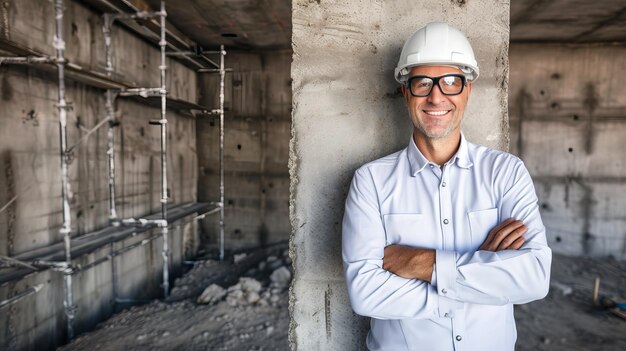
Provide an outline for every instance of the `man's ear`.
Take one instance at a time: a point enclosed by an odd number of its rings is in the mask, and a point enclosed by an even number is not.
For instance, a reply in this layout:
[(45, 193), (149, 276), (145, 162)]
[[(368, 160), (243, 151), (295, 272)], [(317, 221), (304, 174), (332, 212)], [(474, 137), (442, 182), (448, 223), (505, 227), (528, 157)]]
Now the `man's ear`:
[(468, 97), (470, 94), (472, 89), (473, 83), (472, 85), (472, 81), (469, 81), (466, 88), (468, 91)]

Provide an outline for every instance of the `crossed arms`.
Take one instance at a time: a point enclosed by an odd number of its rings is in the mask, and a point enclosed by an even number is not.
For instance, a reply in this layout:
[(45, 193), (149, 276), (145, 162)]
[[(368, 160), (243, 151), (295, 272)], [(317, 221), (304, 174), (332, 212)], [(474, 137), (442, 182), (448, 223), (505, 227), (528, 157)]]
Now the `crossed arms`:
[[(432, 283), (431, 279), (433, 272), (433, 268), (435, 261), (435, 250), (418, 248), (402, 245), (389, 245), (384, 248), (383, 269), (401, 277), (409, 279), (418, 279)], [(494, 252), (504, 250), (519, 250), (525, 241), (523, 235), (528, 229), (522, 222), (513, 218), (509, 218), (493, 228), (478, 250), (485, 250)]]
[(502, 217), (509, 218), (492, 230), (478, 251), (463, 253), (452, 251), (415, 248), (398, 245), (385, 246), (385, 234), (372, 176), (363, 168), (355, 173), (346, 203), (343, 225), (343, 262), (349, 297), (354, 311), (361, 315), (382, 319), (395, 319), (443, 317), (453, 317), (455, 311), (467, 303), (498, 305), (526, 303), (544, 297), (548, 292), (551, 260), (551, 252), (546, 243), (545, 229), (540, 219), (534, 187), (526, 169), (520, 161), (515, 171), (512, 186), (503, 194), (498, 207)]

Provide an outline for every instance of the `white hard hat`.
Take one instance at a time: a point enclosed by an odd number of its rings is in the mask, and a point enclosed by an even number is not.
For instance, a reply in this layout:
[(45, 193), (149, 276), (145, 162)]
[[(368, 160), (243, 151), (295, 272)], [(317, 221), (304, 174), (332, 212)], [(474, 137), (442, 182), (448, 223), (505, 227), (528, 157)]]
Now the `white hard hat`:
[(459, 30), (443, 22), (431, 22), (426, 25), (415, 32), (408, 38), (403, 47), (395, 72), (395, 79), (401, 84), (405, 82), (408, 77), (409, 71), (411, 67), (426, 65), (450, 65), (459, 67), (465, 74), (468, 80), (475, 81), (479, 75), (479, 68), (471, 46), (466, 36)]

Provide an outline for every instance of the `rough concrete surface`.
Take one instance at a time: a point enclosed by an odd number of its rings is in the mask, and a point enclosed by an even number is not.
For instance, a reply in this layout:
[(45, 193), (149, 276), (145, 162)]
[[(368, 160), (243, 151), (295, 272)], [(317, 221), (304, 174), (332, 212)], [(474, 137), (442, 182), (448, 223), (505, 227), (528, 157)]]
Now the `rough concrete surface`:
[(548, 243), (554, 251), (574, 255), (613, 256), (626, 259), (626, 219), (623, 212), (626, 207), (626, 156), (624, 152), (626, 129), (626, 100), (622, 87), (626, 71), (626, 64), (622, 58), (626, 55), (625, 46), (605, 44), (597, 45), (513, 44), (510, 53), (511, 70), (509, 94), (510, 98), (511, 151), (523, 159), (535, 181), (543, 220), (547, 228)]
[[(291, 50), (257, 53), (229, 51), (226, 57), (226, 67), (233, 69), (225, 77), (225, 141), (224, 147), (225, 191), (225, 246), (230, 249), (254, 247), (288, 239), (290, 232), (288, 217), (288, 202), (289, 198), (288, 149), (291, 127), (291, 83), (290, 74)], [(219, 197), (219, 118), (208, 116), (198, 118), (196, 124), (199, 173), (198, 196), (199, 201), (211, 201)], [(217, 106), (219, 95), (219, 75), (204, 74), (199, 77), (200, 102), (205, 106)], [(218, 242), (218, 216), (211, 216), (201, 221), (202, 235), (205, 243), (214, 247)]]
[(357, 317), (352, 311), (347, 297), (342, 273), (341, 250), (341, 222), (345, 198), (354, 170), (364, 163), (405, 147), (410, 138), (411, 128), (399, 90), (392, 73), (404, 41), (417, 28), (433, 20), (446, 20), (466, 33), (475, 50), (482, 74), (474, 87), (466, 113), (464, 128), (467, 138), (474, 142), (503, 149), (508, 146), (507, 95), (509, 12), (509, 2), (491, 1), (444, 1), (432, 2), (396, 1), (318, 1), (298, 0), (293, 2), (293, 120), (290, 159), (291, 191), (290, 217), (292, 225), (291, 256), (294, 260), (295, 275), (290, 294), (291, 323), (290, 344), (293, 350), (348, 350), (363, 349), (368, 319)]

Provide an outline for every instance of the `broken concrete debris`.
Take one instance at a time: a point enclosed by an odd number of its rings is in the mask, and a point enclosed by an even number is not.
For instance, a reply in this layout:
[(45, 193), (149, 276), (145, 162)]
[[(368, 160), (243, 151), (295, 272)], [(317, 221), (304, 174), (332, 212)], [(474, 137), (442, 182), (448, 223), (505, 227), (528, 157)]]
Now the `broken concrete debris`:
[(212, 305), (223, 299), (227, 292), (224, 288), (216, 284), (212, 284), (208, 286), (198, 298), (197, 301), (198, 304), (207, 304)]
[(271, 282), (271, 287), (277, 289), (281, 289), (281, 291), (289, 286), (291, 279), (291, 274), (290, 270), (283, 266), (275, 270), (274, 270), (270, 277)]
[(246, 253), (242, 253), (240, 254), (235, 254), (233, 257), (233, 259), (234, 263), (238, 263), (243, 260), (243, 259), (247, 257), (247, 255)]
[[(256, 275), (263, 272), (272, 271), (269, 280), (269, 284), (264, 285), (262, 282), (252, 277), (240, 277), (237, 283), (225, 289), (219, 285), (214, 283), (208, 286), (197, 299), (197, 304), (206, 304), (213, 305), (225, 298), (228, 305), (232, 307), (241, 307), (255, 304), (263, 306), (276, 305), (281, 298), (279, 295), (286, 290), (289, 286), (292, 276), (290, 269), (285, 266), (288, 257), (279, 259), (277, 256), (269, 256), (266, 260), (260, 262), (257, 269), (252, 269), (247, 272), (247, 275)], [(239, 259), (235, 258), (235, 262), (242, 260), (246, 256), (241, 256)]]

